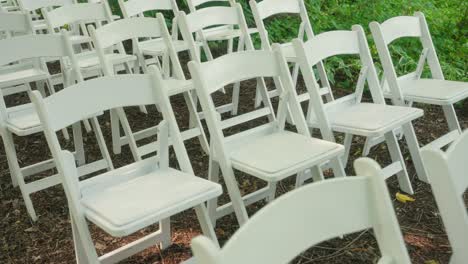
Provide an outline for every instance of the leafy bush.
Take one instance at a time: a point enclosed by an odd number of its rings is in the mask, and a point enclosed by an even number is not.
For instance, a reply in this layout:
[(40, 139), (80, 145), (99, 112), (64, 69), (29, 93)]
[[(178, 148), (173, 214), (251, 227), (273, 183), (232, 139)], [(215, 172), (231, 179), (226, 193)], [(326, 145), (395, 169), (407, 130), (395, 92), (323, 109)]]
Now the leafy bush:
[[(371, 0), (305, 0), (308, 11), (315, 33), (339, 29), (349, 30), (353, 24), (361, 24), (367, 32), (369, 42), (376, 65), (379, 66), (379, 61), (368, 26), (370, 22), (375, 21), (381, 22), (395, 16), (410, 15), (417, 11), (422, 11), (425, 15), (428, 22), (446, 79), (468, 81), (467, 71), (468, 45), (467, 41), (468, 21), (468, 2), (456, 0)], [(399, 74), (409, 71), (413, 71), (416, 67), (420, 52), (420, 45), (411, 40), (397, 40), (391, 47), (391, 51), (398, 66), (397, 70)], [(299, 19), (289, 16), (282, 16), (266, 22), (270, 37), (273, 42), (286, 42), (296, 37), (299, 26)], [(327, 61), (327, 70), (333, 75), (345, 77), (340, 79), (353, 79), (357, 74), (358, 65), (355, 59), (337, 57)], [(247, 0), (237, 0), (243, 6), (248, 24), (253, 26), (254, 22)], [(114, 13), (120, 13), (116, 0), (109, 0)], [(184, 0), (177, 0), (180, 9), (189, 12)], [(254, 37), (257, 46), (259, 46), (259, 37)], [(171, 18), (166, 17), (169, 23)]]

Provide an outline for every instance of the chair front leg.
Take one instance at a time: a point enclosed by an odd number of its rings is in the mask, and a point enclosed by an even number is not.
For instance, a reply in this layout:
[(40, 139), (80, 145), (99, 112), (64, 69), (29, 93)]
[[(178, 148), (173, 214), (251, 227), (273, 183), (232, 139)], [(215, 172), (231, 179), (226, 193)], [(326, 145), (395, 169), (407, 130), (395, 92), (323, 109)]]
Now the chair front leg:
[(196, 214), (200, 224), (202, 231), (203, 235), (204, 235), (209, 238), (219, 247), (219, 243), (215, 233), (214, 228), (211, 221), (210, 222), (210, 217), (206, 208), (203, 204), (200, 204), (195, 207)]
[(446, 106), (442, 106), (445, 117), (450, 131), (458, 130), (461, 134), (462, 130), (459, 123), (456, 112), (453, 105), (444, 105)]
[(402, 155), (396, 135), (394, 131), (390, 131), (385, 134), (385, 138), (390, 155), (393, 162), (399, 162), (401, 165), (401, 170), (397, 174), (400, 189), (407, 193), (412, 194), (414, 193), (406, 168), (405, 161)]
[[(217, 183), (219, 182), (219, 172), (220, 170), (219, 163), (210, 158), (209, 163), (208, 180)], [(217, 197), (208, 201), (207, 204), (209, 216), (211, 220), (212, 226), (216, 226), (218, 201)]]
[(424, 182), (429, 183), (429, 182), (423, 161), (420, 152), (420, 148), (417, 137), (412, 124), (411, 123), (407, 123), (402, 126), (403, 129), (403, 133), (405, 137), (414, 166), (419, 179)]

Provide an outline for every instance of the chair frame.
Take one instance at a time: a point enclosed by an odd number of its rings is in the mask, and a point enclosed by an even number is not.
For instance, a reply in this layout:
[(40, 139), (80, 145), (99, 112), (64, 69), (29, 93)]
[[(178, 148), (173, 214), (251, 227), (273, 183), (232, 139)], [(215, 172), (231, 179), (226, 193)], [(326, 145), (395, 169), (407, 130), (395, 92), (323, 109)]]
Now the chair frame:
[[(204, 8), (188, 14), (182, 11), (178, 15), (179, 25), (181, 33), (184, 39), (188, 43), (191, 60), (201, 62), (201, 51), (200, 46), (196, 43), (201, 42), (204, 53), (209, 61), (214, 59), (209, 46), (208, 41), (205, 35), (204, 29), (208, 27), (219, 25), (225, 25), (231, 27), (238, 26), (240, 31), (239, 42), (241, 44), (237, 52), (245, 50), (254, 50), (254, 46), (249, 34), (245, 18), (240, 4), (236, 4), (230, 7), (212, 7)], [(232, 94), (232, 102), (218, 107), (217, 106), (218, 112), (222, 113), (231, 112), (232, 115), (236, 115), (238, 110), (240, 87), (240, 82), (234, 83)], [(265, 89), (266, 85), (264, 80), (260, 78), (257, 84), (257, 90)], [(233, 9), (237, 14), (233, 16)], [(194, 38), (193, 34), (197, 34), (197, 38)], [(221, 89), (224, 93), (224, 88)]]
[[(34, 193), (56, 185), (61, 183), (60, 179), (58, 174), (27, 183), (25, 182), (25, 178), (51, 169), (56, 167), (54, 158), (21, 168), (19, 164), (12, 135), (14, 133), (20, 136), (25, 136), (44, 131), (41, 126), (37, 126), (19, 131), (15, 131), (10, 128), (7, 123), (9, 118), (7, 108), (2, 96), (0, 104), (2, 119), (0, 128), (12, 179), (13, 185), (19, 186), (28, 212), (34, 222), (38, 219), (32, 203), (30, 195)], [(2, 63), (11, 60), (15, 61), (27, 58), (54, 57), (67, 56), (72, 59), (70, 41), (65, 31), (60, 35), (35, 35), (23, 36), (1, 41), (2, 46), (2, 50), (11, 50), (22, 51), (21, 55), (16, 55), (12, 53), (2, 57), (3, 61)], [(82, 137), (81, 126), (78, 124), (73, 124), (73, 136), (75, 148), (75, 158), (79, 167), (79, 172), (80, 176), (86, 175), (99, 170), (108, 169), (112, 169), (113, 167), (110, 157), (105, 148), (100, 149), (104, 159), (92, 163), (86, 164)], [(98, 143), (104, 142), (100, 128), (97, 123), (93, 123), (93, 127), (96, 133)], [(68, 72), (69, 77), (73, 74), (80, 75), (76, 72), (73, 72), (73, 67), (70, 73), (69, 69), (62, 69), (63, 72)], [(36, 43), (34, 51), (29, 48), (32, 43)], [(68, 136), (67, 128), (63, 128), (64, 136)], [(8, 45), (5, 41), (9, 41)]]
[[(234, 211), (240, 225), (245, 224), (248, 218), (246, 206), (265, 198), (270, 201), (274, 199), (277, 181), (284, 179), (296, 173), (302, 173), (309, 168), (316, 181), (323, 178), (319, 166), (328, 160), (316, 160), (316, 163), (306, 168), (288, 168), (292, 171), (284, 172), (280, 175), (264, 180), (268, 182), (268, 186), (245, 196), (241, 196), (235, 176), (233, 164), (228, 153), (226, 144), (228, 139), (236, 140), (261, 137), (268, 134), (284, 131), (287, 111), (284, 110), (289, 107), (291, 114), (296, 122), (298, 133), (308, 138), (311, 137), (300, 108), (296, 95), (293, 90), (291, 77), (286, 63), (279, 52), (265, 51), (246, 51), (237, 53), (229, 54), (212, 61), (201, 63), (197, 61), (192, 61), (188, 64), (191, 75), (194, 81), (211, 137), (210, 149), (209, 180), (218, 182), (220, 168), (232, 202), (219, 207), (216, 198), (208, 202), (208, 208), (213, 224), (217, 219)], [(255, 78), (260, 79), (266, 77), (273, 77), (276, 87), (284, 93), (279, 97), (283, 100), (279, 103), (278, 117), (276, 119), (266, 88), (261, 89), (262, 96), (265, 106), (248, 113), (224, 120), (221, 120), (210, 95), (224, 85), (242, 80)], [(269, 123), (227, 137), (223, 136), (223, 130), (261, 117), (269, 117)], [(336, 176), (345, 176), (340, 157), (330, 158)], [(258, 176), (256, 172), (250, 171), (243, 171), (249, 174)], [(225, 71), (220, 71), (225, 67), (229, 68)], [(213, 74), (214, 70), (218, 74)]]
[[(346, 107), (353, 105), (360, 104), (363, 94), (366, 82), (368, 83), (374, 104), (386, 104), (381, 90), (378, 78), (364, 31), (361, 26), (356, 25), (352, 27), (352, 31), (331, 31), (320, 34), (310, 39), (305, 43), (301, 40), (297, 39), (293, 40), (293, 45), (298, 58), (298, 64), (303, 75), (308, 92), (309, 104), (306, 118), (313, 129), (313, 118), (320, 120), (322, 124), (329, 124), (321, 129), (327, 132), (323, 135), (325, 139), (334, 142), (335, 140), (331, 127), (327, 112), (332, 108), (338, 111), (345, 111)], [(312, 70), (313, 66), (330, 57), (344, 54), (348, 55), (352, 54), (359, 55), (362, 65), (355, 92), (354, 93), (328, 103), (322, 101), (321, 88), (318, 83)], [(394, 130), (402, 127), (413, 161), (422, 163), (418, 141), (411, 122), (412, 120), (398, 122), (377, 135), (373, 133), (370, 134), (363, 130), (359, 129), (346, 129), (344, 143), (346, 150), (343, 163), (347, 163), (351, 146), (353, 135), (359, 135), (367, 137), (384, 136), (393, 163), (383, 169), (384, 177), (387, 178), (395, 174), (398, 176), (400, 187), (403, 191), (412, 194), (413, 190), (402, 153)], [(416, 172), (425, 174), (424, 170)]]
[[(257, 28), (261, 39), (262, 49), (271, 50), (271, 45), (269, 38), (269, 34), (264, 23), (264, 20), (281, 14), (296, 15), (300, 17), (301, 21), (298, 38), (302, 40), (314, 38), (313, 28), (309, 19), (308, 13), (303, 0), (264, 0), (260, 2), (254, 0), (250, 0), (250, 5)], [(323, 89), (321, 90), (321, 94), (326, 97), (327, 101), (332, 101), (334, 98), (325, 68), (322, 62), (318, 62), (317, 69)], [(293, 64), (294, 66), (292, 74), (294, 83), (296, 86), (299, 74), (299, 67), (297, 63), (297, 58), (287, 58), (287, 61)], [(269, 91), (270, 97), (279, 96), (278, 91)], [(283, 43), (281, 47), (291, 46), (291, 43)], [(301, 103), (302, 102), (308, 99), (305, 97), (299, 97)], [(261, 103), (257, 99), (257, 104)]]
[[(399, 84), (400, 80), (420, 79), (426, 63), (428, 64), (433, 79), (445, 80), (444, 77), (424, 14), (420, 12), (416, 12), (413, 16), (405, 16), (395, 17), (388, 20), (381, 24), (373, 22), (369, 25), (373, 36), (384, 71), (384, 76), (382, 82), (385, 96), (392, 99), (393, 104), (404, 106), (411, 106), (413, 102), (408, 102), (405, 97), (404, 92)], [(403, 37), (415, 37), (420, 39), (423, 49), (417, 66), (416, 71), (400, 77), (397, 76), (388, 46), (393, 41)], [(421, 103), (438, 105), (442, 106), (443, 111), (449, 128), (449, 132), (427, 145), (428, 148), (441, 148), (448, 145), (460, 136), (461, 130), (454, 107), (454, 102), (444, 102), (444, 100), (436, 101), (421, 101)], [(380, 141), (378, 137), (366, 143), (369, 149)], [(423, 181), (427, 182), (427, 178), (425, 174), (419, 174), (419, 179)], [(422, 164), (415, 164), (420, 171)]]
[[(312, 246), (337, 237), (367, 229), (372, 228), (382, 255), (378, 263), (383, 264), (398, 263), (407, 264), (411, 263), (392, 203), (389, 197), (389, 192), (381, 175), (381, 169), (375, 161), (365, 158), (356, 161), (355, 166), (358, 176), (327, 180), (309, 185), (285, 194), (263, 208), (258, 212), (232, 236), (222, 249), (203, 236), (193, 238), (191, 247), (198, 262), (206, 264), (263, 263), (277, 264), (289, 262)], [(272, 231), (289, 222), (288, 229), (281, 233), (282, 238), (287, 244), (281, 243), (275, 238), (278, 234)], [(343, 214), (347, 216), (346, 221), (342, 219)]]
[(468, 177), (466, 177), (466, 169), (468, 145), (468, 131), (465, 131), (457, 140), (453, 142), (446, 152), (436, 148), (426, 148), (422, 150), (422, 156), (428, 171), (428, 175), (435, 198), (451, 245), (453, 254), (450, 260), (450, 264), (463, 264), (468, 258), (468, 253), (465, 248), (468, 242), (468, 215), (463, 197), (468, 187)]
[[(172, 64), (174, 78), (169, 78), (175, 83), (180, 82), (188, 84), (186, 89), (182, 89), (172, 86), (168, 92), (169, 96), (173, 96), (179, 94), (183, 94), (185, 100), (191, 116), (194, 123), (191, 123), (191, 128), (182, 133), (183, 141), (198, 137), (202, 146), (205, 150), (209, 149), (207, 139), (200, 121), (197, 117), (196, 105), (192, 97), (193, 86), (190, 82), (186, 80), (170, 35), (165, 22), (163, 15), (159, 13), (156, 18), (134, 18), (117, 21), (110, 25), (112, 30), (108, 30), (105, 25), (102, 29), (107, 30), (104, 36), (109, 33), (113, 34), (114, 39), (111, 43), (97, 30), (91, 26), (89, 30), (94, 41), (104, 72), (105, 77), (114, 75), (114, 71), (107, 60), (103, 51), (116, 42), (120, 42), (127, 39), (135, 40), (139, 38), (150, 37), (161, 37), (167, 48), (167, 53), (169, 60)], [(116, 114), (115, 111), (111, 111), (112, 122), (112, 132), (114, 153), (120, 153), (122, 145), (129, 144), (133, 156), (135, 160), (141, 160), (143, 156), (154, 151), (152, 144), (150, 144), (138, 147), (136, 141), (152, 136), (157, 131), (152, 127), (133, 133), (125, 114)], [(140, 64), (145, 64), (143, 55), (139, 49), (138, 45), (134, 45), (134, 53), (137, 57)], [(113, 30), (118, 28), (123, 29), (128, 28), (123, 33), (122, 38), (115, 35), (118, 30)], [(123, 137), (120, 134), (120, 123), (124, 129), (125, 133)]]
[[(153, 67), (148, 75), (129, 75), (107, 76), (78, 84), (69, 88), (53, 98), (43, 98), (39, 93), (33, 92), (32, 97), (34, 104), (38, 110), (39, 116), (44, 125), (45, 134), (53, 155), (57, 162), (57, 167), (62, 178), (69, 205), (76, 253), (77, 263), (115, 263), (158, 243), (164, 248), (168, 247), (171, 243), (170, 224), (170, 215), (162, 216), (167, 218), (159, 220), (160, 226), (159, 230), (100, 257), (98, 256), (91, 237), (83, 206), (80, 201), (82, 195), (80, 189), (84, 182), (89, 181), (93, 185), (95, 179), (99, 180), (99, 175), (89, 179), (79, 182), (76, 168), (71, 153), (62, 150), (56, 136), (56, 131), (71, 124), (87, 118), (88, 115), (113, 108), (120, 109), (125, 106), (132, 105), (158, 104), (164, 116), (164, 120), (159, 127), (159, 135), (162, 139), (158, 138), (157, 147), (158, 155), (154, 161), (158, 161), (160, 168), (167, 168), (169, 164), (169, 135), (170, 135), (176, 156), (182, 171), (193, 175), (193, 171), (172, 111), (170, 105), (169, 98), (164, 89), (166, 85), (157, 69)], [(208, 216), (205, 206), (201, 203), (195, 207), (196, 212), (200, 222), (203, 233), (210, 237), (217, 243), (216, 237)], [(60, 109), (65, 105), (76, 105), (80, 104), (78, 97), (87, 100), (87, 108), (75, 107), (73, 111), (69, 111), (65, 116), (55, 110)], [(130, 84), (140, 91), (131, 90), (124, 84)], [(87, 94), (98, 94), (94, 99), (88, 98)], [(111, 97), (107, 96), (109, 93), (121, 95)], [(122, 230), (118, 233), (129, 233), (134, 232)]]

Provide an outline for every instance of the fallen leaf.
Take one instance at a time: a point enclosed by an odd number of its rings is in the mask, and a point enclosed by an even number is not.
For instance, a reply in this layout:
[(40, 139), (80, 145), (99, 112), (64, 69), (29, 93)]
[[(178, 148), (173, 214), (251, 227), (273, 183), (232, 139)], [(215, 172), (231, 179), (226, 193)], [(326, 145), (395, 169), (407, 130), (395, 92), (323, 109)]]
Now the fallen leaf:
[(396, 193), (396, 198), (399, 202), (404, 203), (409, 202), (413, 202), (416, 200), (408, 195), (403, 194), (399, 192)]

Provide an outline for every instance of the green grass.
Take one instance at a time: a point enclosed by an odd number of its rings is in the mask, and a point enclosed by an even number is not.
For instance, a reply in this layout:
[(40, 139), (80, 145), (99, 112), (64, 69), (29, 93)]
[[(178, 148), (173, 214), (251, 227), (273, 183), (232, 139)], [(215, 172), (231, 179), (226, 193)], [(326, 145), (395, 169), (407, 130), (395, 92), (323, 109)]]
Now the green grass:
[[(446, 79), (468, 81), (467, 71), (468, 45), (467, 39), (468, 29), (468, 1), (452, 0), (331, 0), (305, 0), (308, 11), (315, 33), (339, 29), (348, 30), (355, 24), (361, 24), (365, 29), (376, 65), (380, 68), (378, 56), (368, 27), (369, 23), (373, 21), (381, 22), (392, 17), (402, 15), (411, 15), (417, 11), (422, 11), (426, 16), (431, 32)], [(401, 74), (415, 69), (421, 49), (418, 42), (404, 39), (395, 42), (390, 48), (395, 61), (398, 65), (397, 72)], [(272, 42), (284, 42), (296, 38), (299, 25), (299, 19), (289, 16), (283, 16), (267, 21), (267, 26)], [(346, 77), (352, 81), (357, 74), (359, 67), (356, 58), (338, 57), (327, 60), (327, 70), (334, 75)], [(248, 23), (253, 27), (254, 23), (247, 0), (237, 0), (243, 6)], [(113, 12), (120, 13), (116, 0), (110, 0)], [(184, 0), (178, 0), (181, 10), (189, 11)], [(170, 23), (170, 13), (164, 13)], [(258, 47), (259, 38), (255, 37), (255, 42)], [(427, 75), (427, 69), (424, 74)]]

